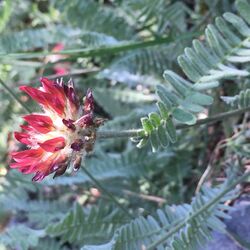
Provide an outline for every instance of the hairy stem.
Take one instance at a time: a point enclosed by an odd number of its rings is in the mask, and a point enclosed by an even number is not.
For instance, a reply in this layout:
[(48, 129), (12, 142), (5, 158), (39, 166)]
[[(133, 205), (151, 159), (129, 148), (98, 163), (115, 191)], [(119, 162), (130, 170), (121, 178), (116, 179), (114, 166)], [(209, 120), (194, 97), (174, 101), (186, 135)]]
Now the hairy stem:
[(116, 138), (118, 137), (120, 138), (125, 137), (123, 138), (132, 137), (136, 137), (140, 136), (140, 135), (143, 131), (143, 129), (133, 129), (129, 130), (115, 131), (97, 131), (97, 138), (100, 139)]
[(96, 180), (94, 176), (92, 176), (92, 174), (84, 167), (82, 168), (85, 173), (93, 182), (100, 190), (104, 193), (115, 203), (117, 207), (123, 211), (129, 218), (134, 219), (134, 217), (128, 212), (126, 208), (122, 206), (110, 192), (106, 190), (107, 189), (103, 187), (97, 179)]
[[(176, 126), (176, 129), (180, 130), (181, 129), (186, 129), (192, 127), (200, 126), (201, 125), (214, 123), (218, 121), (226, 119), (246, 112), (250, 110), (250, 106), (246, 108), (238, 109), (239, 110), (230, 111), (218, 114), (208, 118), (198, 120), (195, 124), (191, 125), (181, 124)], [(116, 138), (118, 137), (122, 138), (123, 137), (139, 137), (143, 134), (143, 129), (130, 129), (132, 130), (114, 131), (103, 131), (101, 130), (97, 132), (97, 138), (100, 139)]]
[(25, 104), (21, 102), (15, 93), (6, 85), (2, 79), (0, 79), (0, 83), (9, 95), (16, 101), (17, 101), (26, 112), (31, 113), (31, 111)]
[(215, 204), (224, 196), (233, 189), (236, 185), (240, 183), (246, 179), (250, 176), (250, 172), (248, 172), (240, 177), (236, 180), (230, 184), (229, 184), (227, 188), (222, 191), (221, 193), (211, 200), (208, 203), (198, 210), (187, 219), (178, 224), (169, 231), (163, 236), (159, 239), (147, 247), (146, 250), (151, 250), (155, 249), (158, 245), (164, 242), (170, 237), (176, 233), (190, 221), (201, 214)]

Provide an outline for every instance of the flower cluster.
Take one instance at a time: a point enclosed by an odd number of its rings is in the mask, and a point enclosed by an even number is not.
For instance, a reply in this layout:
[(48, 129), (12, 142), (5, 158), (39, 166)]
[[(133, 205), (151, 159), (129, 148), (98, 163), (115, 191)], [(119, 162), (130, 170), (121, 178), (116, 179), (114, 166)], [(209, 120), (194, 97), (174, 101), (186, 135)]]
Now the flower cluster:
[(88, 152), (92, 151), (96, 135), (96, 129), (101, 123), (100, 119), (95, 119), (93, 114), (94, 108), (94, 101), (92, 92), (89, 88), (86, 94), (83, 107), (81, 106), (73, 85), (72, 80), (65, 84), (61, 81), (53, 81), (46, 78), (41, 78), (42, 87), (38, 89), (28, 86), (21, 86), (20, 89), (25, 92), (42, 106), (44, 113), (33, 113), (22, 117), (28, 124), (20, 126), (23, 131), (14, 133), (16, 139), (20, 142), (27, 145), (28, 149), (26, 150), (12, 153), (12, 157), (14, 161), (11, 165), (12, 168), (18, 168), (22, 173), (26, 174), (35, 173), (32, 181), (40, 181), (49, 174), (54, 173), (54, 177), (61, 175), (65, 172), (70, 162), (72, 162), (75, 171), (79, 169), (82, 157)]

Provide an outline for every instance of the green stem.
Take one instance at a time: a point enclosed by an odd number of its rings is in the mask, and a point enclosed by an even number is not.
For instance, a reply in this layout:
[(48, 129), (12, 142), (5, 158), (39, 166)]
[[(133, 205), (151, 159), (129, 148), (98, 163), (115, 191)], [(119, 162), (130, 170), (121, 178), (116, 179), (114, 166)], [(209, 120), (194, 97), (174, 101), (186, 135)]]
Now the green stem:
[[(207, 124), (215, 123), (215, 122), (226, 119), (233, 116), (239, 115), (245, 112), (250, 110), (250, 107), (246, 107), (248, 108), (244, 108), (237, 110), (225, 112), (205, 119), (201, 119), (196, 122), (196, 123), (192, 125), (180, 124), (176, 126), (176, 129), (179, 130), (185, 129), (202, 125)], [(114, 131), (97, 131), (97, 135), (98, 139), (103, 139), (114, 138), (121, 137), (119, 138), (126, 137), (140, 137), (143, 133), (143, 129), (130, 129), (132, 130)]]
[(129, 130), (115, 131), (97, 131), (97, 138), (100, 139), (117, 138), (117, 137), (120, 138), (134, 137), (138, 137), (141, 135), (139, 134), (143, 132), (143, 129), (133, 129)]
[[(89, 49), (84, 48), (67, 50), (63, 50), (59, 52), (54, 52), (50, 51), (46, 52), (40, 52), (12, 53), (6, 54), (8, 53), (1, 53), (0, 55), (0, 59), (1, 57), (14, 58), (32, 58), (43, 57), (49, 55), (54, 55), (58, 54), (63, 55), (71, 55), (75, 54), (80, 57), (88, 57), (99, 56), (121, 52), (128, 51), (140, 48), (150, 47), (153, 46), (173, 42), (172, 37), (167, 37), (165, 38), (158, 38), (146, 41), (144, 41), (122, 42), (116, 45), (105, 47), (104, 47)], [(180, 36), (179, 37), (175, 42), (186, 39), (189, 39), (195, 36), (195, 35), (199, 35), (199, 33), (191, 33)]]
[(112, 200), (117, 206), (119, 208), (130, 218), (133, 219), (135, 218), (127, 211), (127, 209), (122, 206), (110, 192), (106, 190), (107, 189), (103, 187), (98, 180), (97, 181), (93, 175), (92, 177), (92, 174), (84, 167), (82, 168), (85, 173), (93, 182), (96, 186)]
[(218, 195), (201, 208), (198, 210), (187, 219), (180, 223), (174, 227), (162, 237), (147, 247), (146, 250), (151, 250), (156, 249), (156, 247), (160, 244), (164, 242), (170, 237), (176, 233), (183, 227), (187, 225), (187, 223), (196, 217), (203, 213), (216, 203), (224, 196), (229, 192), (238, 184), (245, 180), (246, 178), (250, 176), (250, 172), (247, 173), (240, 177), (235, 181), (228, 185), (229, 186), (225, 189)]
[(0, 79), (0, 83), (6, 91), (14, 100), (18, 102), (21, 106), (27, 113), (31, 113), (31, 111), (25, 104), (21, 102), (15, 93), (6, 85), (2, 79)]

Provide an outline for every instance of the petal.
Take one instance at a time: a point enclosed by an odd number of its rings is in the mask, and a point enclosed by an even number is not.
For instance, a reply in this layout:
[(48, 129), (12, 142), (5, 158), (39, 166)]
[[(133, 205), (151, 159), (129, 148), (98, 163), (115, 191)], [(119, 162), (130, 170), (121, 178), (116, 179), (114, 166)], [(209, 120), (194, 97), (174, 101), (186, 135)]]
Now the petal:
[(68, 157), (64, 155), (56, 153), (53, 153), (46, 161), (40, 162), (36, 167), (37, 174), (34, 176), (32, 180), (35, 181), (40, 181), (45, 177), (50, 174), (56, 171), (58, 171), (62, 168), (66, 170)]
[(92, 91), (91, 89), (88, 89), (85, 97), (84, 106), (84, 112), (86, 113), (95, 111), (94, 110), (94, 100), (93, 96)]
[(38, 171), (32, 179), (32, 181), (42, 181), (46, 175), (46, 173), (40, 172)]
[(46, 78), (42, 77), (41, 79), (40, 77), (40, 82), (42, 83), (44, 90), (48, 93), (52, 94), (54, 99), (56, 99), (56, 102), (61, 104), (59, 105), (63, 106), (60, 108), (64, 108), (66, 99), (65, 100), (64, 88), (55, 82)]
[(81, 127), (85, 127), (88, 126), (93, 125), (93, 114), (92, 112), (84, 115), (75, 122), (75, 123)]
[(43, 105), (48, 107), (48, 99), (50, 99), (47, 93), (44, 92), (35, 88), (28, 86), (21, 86), (18, 88), (26, 93), (33, 99), (39, 103)]
[(50, 106), (60, 117), (64, 117), (65, 104), (64, 104), (61, 102), (60, 101), (57, 97), (56, 99), (56, 96), (52, 96), (51, 99)]
[(39, 181), (43, 180), (46, 176), (50, 174), (51, 171), (50, 170), (52, 166), (54, 158), (58, 155), (57, 154), (53, 154), (45, 161), (41, 161), (35, 165), (33, 165), (33, 172), (36, 172), (35, 176), (32, 179), (32, 181)]
[(36, 168), (37, 162), (35, 162), (31, 165), (22, 166), (19, 168), (20, 172), (22, 172), (24, 174), (30, 174), (35, 172), (36, 170)]
[(16, 139), (17, 140), (22, 143), (28, 145), (32, 144), (31, 143), (30, 139), (30, 135), (26, 133), (20, 132), (14, 132), (14, 136)]
[(67, 165), (69, 164), (65, 163), (64, 164), (60, 164), (59, 167), (54, 171), (56, 171), (53, 177), (54, 178), (55, 178), (64, 174), (67, 168)]
[(58, 138), (54, 138), (46, 141), (42, 143), (38, 143), (42, 149), (43, 148), (45, 151), (50, 152), (55, 152), (64, 148), (66, 143), (65, 144), (65, 140), (64, 137), (56, 137)]
[(76, 130), (76, 128), (74, 124), (74, 120), (70, 119), (66, 120), (67, 119), (62, 119), (63, 124), (68, 128), (74, 131)]
[(37, 163), (35, 163), (31, 165), (30, 164), (29, 162), (24, 162), (26, 163), (11, 163), (10, 166), (12, 168), (18, 168), (20, 172), (22, 172), (24, 174), (29, 174), (33, 172), (34, 172), (35, 168), (35, 164)]
[(64, 85), (64, 91), (66, 96), (69, 101), (69, 107), (73, 113), (77, 112), (79, 108), (80, 105), (79, 100), (74, 89), (73, 83), (71, 82), (70, 81), (68, 86)]
[(26, 121), (35, 129), (39, 132), (45, 134), (49, 132), (53, 129), (53, 123), (50, 117), (43, 115), (35, 114), (31, 114), (23, 117), (25, 121)]
[(63, 115), (64, 111), (64, 104), (63, 106), (55, 95), (50, 93), (44, 92), (35, 88), (28, 86), (21, 86), (20, 89), (21, 90), (25, 92), (33, 98), (31, 99), (33, 99), (48, 109), (52, 109), (60, 115), (60, 116)]
[(24, 125), (20, 125), (21, 128), (26, 131), (35, 131), (34, 128), (30, 127), (32, 126)]
[(73, 163), (73, 169), (75, 172), (78, 171), (81, 166), (82, 158), (81, 156), (77, 155), (76, 154), (76, 158)]
[(42, 158), (41, 157), (44, 152), (45, 151), (40, 148), (36, 149), (32, 149), (16, 152), (12, 152), (11, 155), (14, 160), (19, 163), (20, 162), (24, 163), (25, 162), (29, 162), (31, 165), (32, 161)]
[(69, 87), (68, 90), (68, 98), (72, 104), (73, 103), (76, 107), (79, 107), (79, 101), (75, 91), (73, 87)]
[(35, 166), (33, 165), (31, 166), (29, 166), (20, 168), (20, 171), (24, 174), (30, 174), (34, 172), (35, 170)]
[(62, 155), (58, 158), (57, 159), (55, 163), (54, 161), (53, 167), (51, 169), (51, 173), (54, 172), (56, 172), (54, 176), (52, 177), (54, 178), (63, 174), (64, 174), (67, 168), (68, 164), (68, 157), (64, 155)]
[(30, 163), (26, 162), (21, 163), (23, 162), (12, 162), (14, 163), (10, 163), (10, 168), (17, 168), (30, 166)]
[(45, 91), (45, 92), (49, 93), (53, 93), (54, 89), (54, 81), (44, 77), (42, 77), (41, 76), (40, 81), (42, 84), (43, 88)]

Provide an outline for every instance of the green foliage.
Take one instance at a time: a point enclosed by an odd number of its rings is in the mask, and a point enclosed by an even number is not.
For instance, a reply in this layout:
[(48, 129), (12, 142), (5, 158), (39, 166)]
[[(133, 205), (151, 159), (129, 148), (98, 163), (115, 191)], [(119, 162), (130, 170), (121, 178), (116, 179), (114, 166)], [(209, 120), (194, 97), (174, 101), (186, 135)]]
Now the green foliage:
[(244, 157), (249, 158), (250, 154), (250, 147), (249, 138), (250, 138), (249, 134), (249, 130), (243, 130), (236, 136), (228, 141), (228, 147), (235, 153), (240, 157)]
[(10, 18), (12, 10), (13, 9), (12, 4), (10, 0), (6, 0), (1, 2), (1, 9), (0, 14), (2, 17), (2, 19), (0, 21), (0, 33), (2, 32)]
[(38, 245), (36, 247), (37, 250), (45, 250), (43, 249), (50, 250), (68, 250), (69, 248), (65, 246), (61, 246), (63, 245), (59, 242), (53, 239), (47, 238), (49, 239), (42, 238), (38, 243)]
[(109, 88), (111, 89), (103, 88), (96, 88), (94, 93), (94, 97), (95, 97), (99, 105), (104, 107), (104, 109), (109, 115), (113, 117), (125, 115), (129, 113), (131, 109), (131, 107), (136, 106), (132, 104), (140, 104), (140, 105), (148, 103), (153, 101), (154, 97), (151, 95), (145, 95), (139, 92), (135, 92), (128, 89), (115, 89)]
[[(223, 232), (225, 228), (225, 226), (220, 219), (229, 218), (225, 211), (231, 208), (222, 204), (231, 196), (225, 195), (228, 186), (226, 185), (219, 188), (205, 188), (193, 199), (191, 204), (185, 204), (178, 206), (167, 206), (163, 209), (158, 209), (155, 215), (151, 216), (151, 215), (146, 218), (140, 217), (117, 229), (112, 239), (108, 244), (82, 247), (82, 250), (98, 249), (102, 250), (109, 249), (139, 249), (144, 246), (148, 246), (148, 249), (197, 249), (197, 246), (202, 246), (210, 236), (210, 229), (212, 229)], [(158, 243), (154, 245), (155, 241)]]
[[(224, 112), (226, 106), (221, 99), (237, 110), (250, 108), (249, 64), (250, 58), (250, 31), (249, 24), (250, 2), (246, 0), (237, 0), (235, 5), (231, 0), (220, 1), (126, 0), (87, 0), (5, 1), (0, 2), (0, 73), (2, 81), (0, 95), (0, 153), (0, 248), (7, 249), (84, 249), (187, 249), (194, 250), (205, 245), (211, 238), (211, 231), (225, 231), (223, 220), (228, 218), (229, 207), (224, 204), (230, 200), (233, 207), (234, 200), (239, 193), (233, 188), (246, 179), (236, 177), (248, 167), (250, 153), (248, 117), (247, 113), (224, 122), (218, 122), (210, 127), (197, 125), (197, 121), (204, 115), (208, 116), (204, 124), (216, 113)], [(40, 110), (17, 88), (23, 84), (37, 85), (40, 76), (60, 77), (60, 70), (66, 75), (65, 80), (73, 77), (80, 99), (88, 87), (92, 88), (95, 101), (95, 115), (107, 119), (98, 132), (94, 152), (82, 160), (82, 166), (77, 173), (72, 173), (70, 165), (65, 175), (54, 179), (50, 176), (40, 183), (30, 182), (31, 177), (8, 168), (12, 151), (23, 150), (22, 146), (14, 141), (12, 131), (20, 131), (21, 117), (25, 111), (22, 104), (34, 111)], [(199, 180), (204, 171), (210, 187), (203, 185), (201, 191), (192, 199)], [(54, 55), (52, 49), (58, 42), (64, 46), (64, 51)], [(108, 130), (112, 138), (103, 140), (98, 137), (103, 131)], [(206, 176), (207, 168), (213, 167), (211, 175)], [(116, 137), (124, 132), (129, 136)], [(130, 133), (137, 136), (128, 140)], [(85, 174), (86, 169), (95, 179)], [(227, 176), (224, 172), (231, 172), (232, 176)], [(135, 148), (135, 141), (140, 149)]]
[[(19, 209), (27, 213), (27, 216), (30, 222), (36, 225), (36, 228), (43, 228), (50, 223), (58, 220), (62, 218), (68, 210), (69, 209), (68, 205), (62, 202), (43, 200), (42, 199), (38, 201), (31, 201), (24, 204), (22, 204), (22, 208), (19, 204), (18, 210)], [(15, 201), (20, 204), (20, 201)], [(41, 207), (43, 208), (41, 212)]]
[(54, 236), (62, 236), (63, 241), (67, 241), (76, 245), (83, 244), (87, 244), (91, 242), (98, 242), (100, 243), (109, 239), (112, 235), (117, 227), (125, 223), (126, 219), (120, 212), (115, 210), (111, 207), (104, 207), (100, 206), (99, 208), (93, 207), (84, 211), (80, 205), (76, 203), (73, 210), (68, 213), (61, 221), (53, 225), (50, 225), (46, 230), (49, 235)]
[(105, 34), (113, 37), (120, 40), (124, 40), (130, 38), (134, 32), (133, 27), (130, 26), (123, 17), (119, 16), (119, 15), (114, 9), (99, 5), (99, 4), (94, 1), (89, 0), (83, 1), (79, 0), (75, 0), (68, 4), (66, 0), (62, 1), (54, 1), (56, 6), (60, 11), (67, 22), (73, 26), (81, 28), (82, 31), (92, 31)]
[(119, 43), (119, 41), (113, 37), (108, 35), (99, 33), (98, 32), (88, 31), (90, 32), (85, 32), (81, 33), (80, 40), (80, 45), (85, 46), (89, 48), (97, 48), (101, 46), (114, 45)]
[(129, 72), (134, 75), (138, 74), (145, 75), (152, 75), (157, 78), (161, 76), (163, 71), (174, 63), (175, 58), (180, 54), (183, 48), (183, 44), (179, 42), (175, 43), (171, 43), (167, 45), (163, 45), (151, 48), (142, 49), (135, 51), (127, 53), (121, 56), (114, 61), (109, 67), (99, 74), (104, 77), (116, 80), (116, 79), (123, 82), (126, 82), (126, 77), (123, 79), (122, 72)]
[(227, 96), (223, 97), (223, 96), (221, 97), (223, 101), (224, 101), (228, 104), (235, 108), (246, 108), (250, 106), (250, 89), (245, 89), (247, 90), (241, 90), (239, 94), (232, 97)]
[(26, 201), (28, 198), (28, 192), (35, 192), (36, 190), (36, 186), (34, 186), (26, 176), (22, 176), (20, 173), (16, 172), (10, 172), (5, 179), (2, 176), (0, 186), (1, 187), (0, 191), (0, 195), (1, 201), (7, 208), (10, 207), (15, 207), (20, 205), (15, 201), (19, 200)]
[[(125, 73), (128, 72), (133, 75), (133, 77), (140, 75), (153, 76), (160, 79), (163, 71), (173, 65), (177, 56), (181, 53), (185, 45), (185, 38), (178, 41), (175, 40), (178, 39), (178, 34), (183, 34), (186, 30), (186, 17), (189, 12), (185, 4), (181, 2), (177, 2), (170, 4), (165, 1), (139, 1), (132, 0), (130, 1), (122, 2), (121, 6), (129, 15), (128, 20), (135, 25), (137, 25), (139, 30), (144, 31), (143, 26), (149, 26), (149, 32), (159, 35), (166, 34), (167, 32), (173, 43), (164, 44), (150, 48), (140, 49), (126, 53), (120, 56), (109, 65), (108, 69), (105, 69), (100, 75), (103, 77), (127, 83), (128, 80)], [(173, 34), (170, 30), (174, 30)], [(139, 78), (136, 82), (140, 82)], [(145, 78), (141, 81), (145, 82)]]
[[(178, 63), (190, 81), (189, 81), (169, 70), (164, 72), (164, 77), (168, 85), (172, 87), (170, 90), (163, 85), (156, 86), (156, 92), (160, 100), (157, 105), (159, 110), (160, 116), (158, 114), (158, 123), (155, 123), (150, 117), (141, 119), (144, 132), (144, 137), (139, 142), (138, 147), (144, 146), (146, 140), (150, 140), (153, 152), (160, 147), (165, 147), (169, 145), (168, 141), (173, 143), (176, 142), (176, 134), (174, 120), (181, 124), (191, 125), (196, 123), (196, 118), (192, 113), (201, 112), (205, 106), (213, 104), (213, 98), (207, 95), (200, 93), (199, 90), (209, 89), (219, 85), (218, 81), (224, 78), (227, 79), (233, 77), (245, 77), (249, 76), (249, 72), (245, 69), (236, 68), (237, 64), (245, 63), (250, 61), (249, 52), (250, 54), (249, 45), (250, 29), (246, 22), (240, 17), (231, 13), (226, 13), (221, 17), (217, 17), (214, 25), (208, 25), (205, 31), (205, 38), (206, 42), (203, 43), (194, 39), (192, 48), (186, 48), (184, 54), (178, 57)], [(241, 100), (239, 107), (244, 107), (248, 106), (248, 91), (239, 94), (239, 97), (234, 97), (237, 101)], [(246, 1), (238, 1), (237, 6), (244, 19), (246, 15), (242, 5), (250, 12), (250, 4), (246, 4)]]
[(0, 243), (7, 247), (8, 246), (12, 248), (13, 249), (18, 248), (22, 250), (27, 250), (31, 247), (36, 247), (38, 243), (39, 238), (44, 236), (44, 232), (41, 230), (34, 230), (23, 225), (20, 225), (16, 226), (12, 226), (7, 229), (2, 235), (1, 233)]
[(164, 33), (168, 27), (168, 26), (172, 26), (179, 31), (185, 31), (186, 29), (185, 15), (189, 11), (185, 3), (178, 1), (171, 4), (167, 1), (161, 0), (151, 0), (141, 1), (131, 0), (127, 1), (122, 1), (121, 6), (129, 13), (132, 20), (136, 21), (135, 25), (150, 25), (153, 30), (154, 28), (153, 24), (157, 24), (155, 32), (158, 34)]
[(79, 36), (79, 32), (71, 28), (64, 26), (56, 26), (48, 28), (30, 29), (3, 35), (0, 40), (0, 54), (9, 53), (13, 52), (28, 51), (34, 49), (45, 47), (49, 45), (64, 41), (67, 42), (67, 39)]

